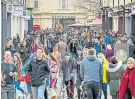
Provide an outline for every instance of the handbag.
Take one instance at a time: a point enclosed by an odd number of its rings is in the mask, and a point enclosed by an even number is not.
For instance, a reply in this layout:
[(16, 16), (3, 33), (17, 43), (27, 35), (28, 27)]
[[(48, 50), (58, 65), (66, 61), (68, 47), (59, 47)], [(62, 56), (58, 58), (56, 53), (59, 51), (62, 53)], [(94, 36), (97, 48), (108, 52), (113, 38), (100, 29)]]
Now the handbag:
[(17, 79), (19, 81), (24, 81), (25, 79), (26, 78), (21, 75), (23, 74), (18, 74)]
[(25, 77), (25, 82), (30, 83), (31, 81), (31, 79), (27, 71)]

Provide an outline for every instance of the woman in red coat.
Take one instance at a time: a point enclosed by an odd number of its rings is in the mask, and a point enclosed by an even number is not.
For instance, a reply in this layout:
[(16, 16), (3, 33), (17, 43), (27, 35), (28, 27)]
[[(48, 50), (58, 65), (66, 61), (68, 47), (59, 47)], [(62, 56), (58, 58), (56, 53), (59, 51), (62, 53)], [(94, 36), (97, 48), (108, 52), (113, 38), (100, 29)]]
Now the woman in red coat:
[(132, 58), (128, 58), (127, 63), (127, 68), (124, 72), (120, 83), (119, 92), (119, 99), (135, 99), (135, 60)]

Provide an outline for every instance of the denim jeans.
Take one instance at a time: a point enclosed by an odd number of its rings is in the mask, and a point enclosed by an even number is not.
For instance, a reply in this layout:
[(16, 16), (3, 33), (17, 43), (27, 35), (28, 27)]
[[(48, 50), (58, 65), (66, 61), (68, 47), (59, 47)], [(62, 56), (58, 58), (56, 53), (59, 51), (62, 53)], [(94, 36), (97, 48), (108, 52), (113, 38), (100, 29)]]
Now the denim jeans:
[(12, 85), (6, 85), (5, 87), (1, 87), (1, 99), (14, 99), (15, 89), (14, 91), (14, 86)]
[(96, 82), (85, 82), (84, 85), (84, 90), (86, 91), (87, 99), (98, 99), (100, 94), (100, 90), (101, 86), (100, 88), (100, 83)]
[(105, 99), (107, 99), (107, 93), (108, 95), (107, 90), (108, 84), (106, 83), (102, 83), (102, 88)]
[(20, 81), (15, 81), (15, 88), (23, 93), (24, 93), (24, 91), (20, 86)]
[(33, 99), (44, 99), (44, 93), (46, 85), (47, 84), (42, 84), (44, 85), (40, 85), (39, 87), (33, 87), (32, 85), (32, 91)]

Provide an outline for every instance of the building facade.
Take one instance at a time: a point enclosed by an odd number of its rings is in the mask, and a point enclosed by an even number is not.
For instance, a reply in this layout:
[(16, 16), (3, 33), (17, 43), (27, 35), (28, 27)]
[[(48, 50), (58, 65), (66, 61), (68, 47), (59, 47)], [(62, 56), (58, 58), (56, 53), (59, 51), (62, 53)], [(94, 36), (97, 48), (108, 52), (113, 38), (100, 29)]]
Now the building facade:
[(34, 24), (37, 24), (41, 26), (41, 28), (55, 28), (59, 25), (63, 25), (61, 26), (65, 27), (69, 24), (72, 24), (77, 22), (82, 23), (86, 23), (88, 20), (96, 18), (95, 17), (95, 15), (91, 13), (89, 13), (89, 14), (74, 7), (75, 1), (76, 0), (31, 0), (31, 6), (33, 6), (34, 10), (33, 8)]
[(135, 11), (134, 7), (135, 9), (135, 0), (104, 0), (102, 11), (103, 11), (102, 16), (102, 22), (108, 24), (109, 27), (103, 27), (103, 30), (107, 32), (110, 30), (111, 31), (119, 32), (120, 33), (124, 33), (122, 34), (126, 33), (129, 37), (131, 35), (135, 35), (134, 33), (135, 31), (134, 24), (135, 26), (135, 17), (134, 13), (135, 15), (134, 9)]
[[(28, 27), (28, 25), (26, 28), (26, 24), (27, 20), (30, 20), (30, 18), (26, 18), (29, 16), (27, 15), (28, 9), (28, 0), (1, 0), (1, 23), (2, 21), (1, 28), (1, 34), (2, 32), (1, 40), (2, 38), (1, 42), (2, 40), (1, 45), (2, 55), (3, 57), (4, 49), (5, 44), (6, 46), (7, 38), (12, 37), (17, 35), (17, 33), (18, 33), (21, 39), (22, 40), (24, 36), (24, 30), (25, 32)], [(23, 13), (26, 12), (26, 14)]]

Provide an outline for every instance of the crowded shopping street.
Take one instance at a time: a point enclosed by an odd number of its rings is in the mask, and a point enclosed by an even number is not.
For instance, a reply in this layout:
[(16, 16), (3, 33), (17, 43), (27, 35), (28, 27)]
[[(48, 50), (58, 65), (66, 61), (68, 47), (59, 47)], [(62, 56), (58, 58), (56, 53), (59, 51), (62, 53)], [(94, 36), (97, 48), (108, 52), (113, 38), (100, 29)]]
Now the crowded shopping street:
[(135, 0), (2, 0), (1, 3), (1, 73), (1, 99), (135, 99), (135, 26)]

